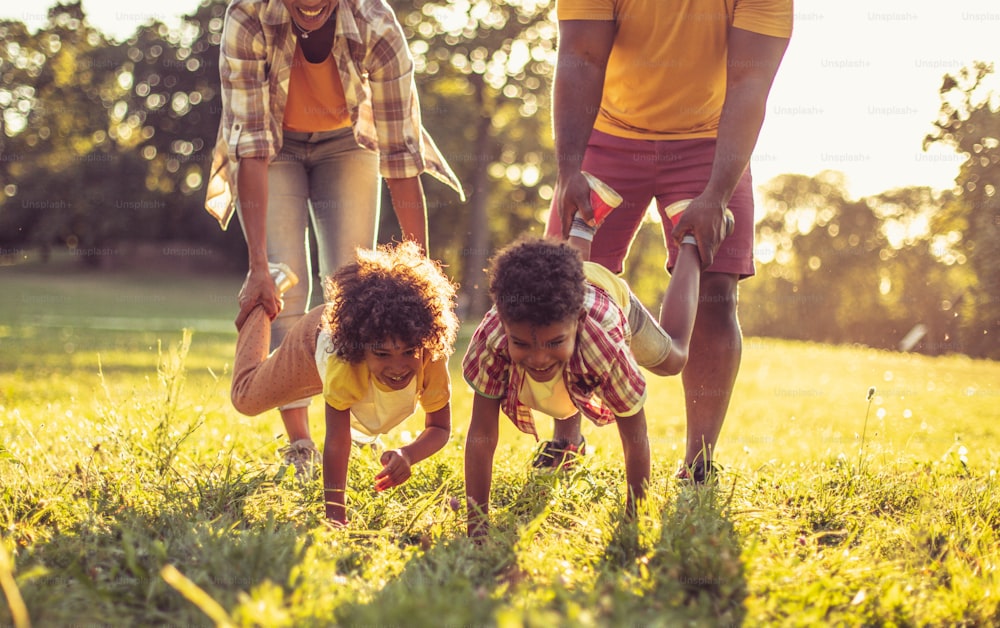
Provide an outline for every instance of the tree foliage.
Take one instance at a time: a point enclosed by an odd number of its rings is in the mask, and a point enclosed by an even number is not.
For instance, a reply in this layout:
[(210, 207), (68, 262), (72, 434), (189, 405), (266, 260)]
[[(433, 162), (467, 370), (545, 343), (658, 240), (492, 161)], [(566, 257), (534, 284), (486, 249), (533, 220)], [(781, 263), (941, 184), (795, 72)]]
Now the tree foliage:
[(1000, 92), (989, 89), (987, 80), (995, 70), (991, 64), (977, 63), (954, 74), (945, 76), (940, 91), (942, 103), (939, 118), (935, 122), (936, 131), (925, 138), (925, 145), (938, 142), (951, 146), (966, 158), (956, 179), (956, 197), (943, 207), (934, 224), (938, 232), (943, 234), (954, 253), (966, 256), (975, 278), (963, 295), (960, 311), (967, 324), (962, 325), (964, 345), (972, 355), (1000, 357)]
[(749, 334), (839, 343), (856, 343), (895, 350), (910, 330), (921, 324), (927, 330), (919, 349), (936, 354), (962, 349), (957, 338), (956, 302), (960, 297), (969, 272), (940, 246), (927, 228), (942, 205), (950, 202), (951, 193), (936, 194), (928, 188), (903, 188), (856, 200), (847, 197), (842, 174), (828, 171), (814, 177), (782, 174), (764, 187), (765, 216), (758, 226), (758, 277), (742, 285), (740, 318)]
[[(33, 34), (18, 22), (0, 22), (0, 249), (6, 253), (29, 247), (95, 252), (80, 257), (91, 262), (137, 242), (192, 241), (226, 253), (238, 269), (245, 264), (243, 241), (238, 227), (222, 233), (201, 206), (221, 108), (217, 59), (226, 0), (207, 0), (176, 29), (154, 21), (139, 27), (127, 42), (114, 43), (89, 24), (79, 1), (50, 8), (48, 23)], [(758, 226), (759, 276), (741, 286), (741, 316), (747, 333), (894, 348), (918, 322), (928, 329), (920, 349), (932, 353), (959, 351), (1000, 358), (1000, 95), (986, 88), (993, 66), (978, 64), (943, 79), (941, 113), (925, 143), (943, 142), (966, 156), (953, 191), (937, 194), (923, 187), (894, 190), (856, 201), (847, 197), (841, 175), (829, 172), (813, 177), (786, 174), (765, 185), (765, 216)], [(540, 230), (555, 180), (550, 127), (550, 83), (555, 60), (554, 0), (391, 0), (411, 47), (425, 124), (464, 185), (469, 200), (461, 203), (449, 189), (426, 178), (431, 250), (462, 283), (462, 314), (472, 318), (487, 307), (484, 269), (494, 250), (526, 230)], [(649, 223), (638, 234), (624, 273), (644, 302), (655, 308), (664, 284), (662, 238), (657, 224)], [(381, 240), (399, 236), (392, 211), (384, 211)]]
[(424, 121), (466, 188), (469, 203), (459, 206), (450, 194), (429, 190), (431, 249), (450, 264), (463, 283), (463, 307), (470, 313), (483, 312), (487, 304), (483, 270), (495, 246), (528, 229), (541, 227), (539, 217), (551, 198), (555, 164), (545, 158), (553, 149), (548, 125), (550, 81), (554, 65), (556, 30), (550, 16), (554, 3), (549, 0), (505, 0), (393, 1), (415, 59)]

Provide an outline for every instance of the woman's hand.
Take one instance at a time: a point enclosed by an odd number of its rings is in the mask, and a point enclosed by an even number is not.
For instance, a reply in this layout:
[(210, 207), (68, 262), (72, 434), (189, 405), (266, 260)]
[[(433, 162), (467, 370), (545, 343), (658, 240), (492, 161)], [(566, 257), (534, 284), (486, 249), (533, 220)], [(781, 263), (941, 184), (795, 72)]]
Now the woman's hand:
[(284, 306), (278, 294), (272, 277), (266, 265), (263, 270), (250, 270), (241, 288), (238, 299), (240, 309), (234, 324), (239, 330), (251, 311), (258, 305), (263, 306), (269, 318), (273, 320)]

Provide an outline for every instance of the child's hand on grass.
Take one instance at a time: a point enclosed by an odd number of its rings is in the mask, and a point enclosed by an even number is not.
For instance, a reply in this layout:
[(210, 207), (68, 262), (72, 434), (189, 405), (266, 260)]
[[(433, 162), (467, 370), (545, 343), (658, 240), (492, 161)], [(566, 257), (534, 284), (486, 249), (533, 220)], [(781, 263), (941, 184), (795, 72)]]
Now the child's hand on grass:
[(383, 469), (375, 476), (375, 487), (377, 491), (383, 491), (387, 489), (401, 484), (408, 480), (411, 475), (411, 465), (408, 457), (402, 449), (395, 449), (384, 452), (380, 459)]

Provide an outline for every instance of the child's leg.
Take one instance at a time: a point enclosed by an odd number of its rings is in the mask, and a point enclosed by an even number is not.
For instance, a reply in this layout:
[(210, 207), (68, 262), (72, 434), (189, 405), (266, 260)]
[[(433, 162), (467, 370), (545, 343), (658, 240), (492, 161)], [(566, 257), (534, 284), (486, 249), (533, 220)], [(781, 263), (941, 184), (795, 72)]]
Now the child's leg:
[(681, 245), (668, 287), (662, 301), (659, 319), (659, 326), (673, 341), (668, 354), (660, 364), (650, 367), (651, 372), (662, 375), (673, 375), (679, 373), (686, 364), (700, 295), (701, 264), (697, 246), (692, 236), (685, 236), (685, 240)]
[(677, 373), (668, 373), (663, 370), (663, 364), (670, 355), (673, 345), (673, 339), (660, 326), (657, 320), (630, 290), (629, 295), (628, 321), (631, 332), (630, 348), (637, 364), (650, 370), (659, 375), (669, 375)]
[(590, 226), (585, 223), (578, 213), (574, 218), (568, 240), (569, 245), (578, 250), (583, 261), (589, 261), (591, 252), (592, 241), (596, 228)]
[(253, 416), (285, 404), (321, 393), (322, 387), (315, 361), (316, 338), (323, 307), (315, 308), (304, 316), (290, 329), (277, 349), (268, 356), (271, 333), (271, 322), (263, 308), (259, 306), (252, 311), (239, 332), (234, 363), (231, 396), (234, 407), (243, 414)]

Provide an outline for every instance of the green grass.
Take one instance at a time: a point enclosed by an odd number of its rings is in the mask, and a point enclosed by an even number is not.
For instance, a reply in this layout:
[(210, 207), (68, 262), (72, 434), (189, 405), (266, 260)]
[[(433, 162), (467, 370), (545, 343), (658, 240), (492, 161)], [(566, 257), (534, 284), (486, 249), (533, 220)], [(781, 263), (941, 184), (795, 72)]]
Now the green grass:
[[(0, 305), (0, 579), (7, 605), (0, 605), (0, 626), (22, 621), (18, 597), (33, 625), (150, 624), (497, 626), (536, 625), (995, 625), (1000, 622), (1000, 497), (998, 490), (1000, 364), (957, 357), (930, 358), (869, 350), (749, 338), (731, 410), (717, 454), (726, 469), (716, 490), (679, 486), (671, 479), (684, 447), (683, 411), (678, 380), (650, 378), (649, 417), (654, 464), (650, 498), (637, 523), (622, 522), (624, 474), (616, 429), (584, 426), (592, 453), (578, 470), (561, 476), (533, 474), (528, 466), (534, 443), (503, 423), (494, 478), (492, 536), (480, 547), (464, 538), (463, 440), (472, 399), (454, 360), (454, 436), (443, 452), (416, 467), (413, 479), (398, 489), (376, 494), (371, 481), (379, 466), (368, 451), (357, 451), (350, 468), (350, 526), (335, 530), (324, 524), (319, 481), (301, 487), (277, 465), (282, 430), (276, 411), (252, 419), (235, 413), (228, 400), (232, 305), (240, 278), (89, 274), (3, 268), (0, 273), (7, 297)], [(387, 438), (390, 445), (419, 430), (422, 418), (414, 417)], [(313, 429), (322, 437), (321, 408), (313, 404)], [(143, 332), (139, 323), (153, 318), (166, 328)], [(188, 349), (181, 327), (196, 328)]]

